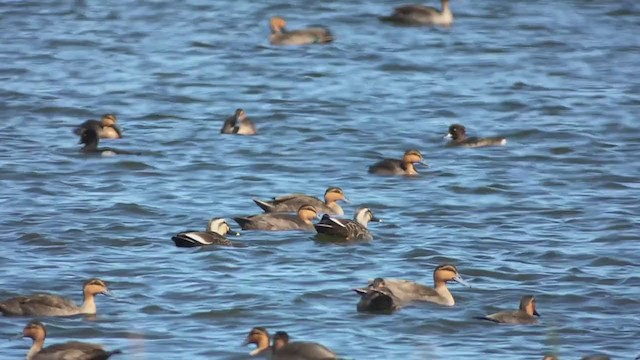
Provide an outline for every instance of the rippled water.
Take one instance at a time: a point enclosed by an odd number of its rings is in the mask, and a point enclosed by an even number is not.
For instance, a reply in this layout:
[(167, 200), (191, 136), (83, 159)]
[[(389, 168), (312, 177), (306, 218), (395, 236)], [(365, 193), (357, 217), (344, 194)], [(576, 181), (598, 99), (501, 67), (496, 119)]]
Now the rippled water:
[[(622, 359), (635, 357), (639, 352), (638, 198), (640, 138), (637, 133), (640, 108), (640, 7), (636, 1), (451, 1), (457, 22), (450, 30), (390, 27), (375, 19), (403, 2), (379, 1), (214, 2), (193, 0), (174, 2), (104, 1), (0, 1), (0, 166), (0, 220), (2, 235), (0, 298), (36, 291), (51, 291), (79, 299), (81, 282), (94, 275), (108, 281), (118, 298), (98, 298), (98, 319), (46, 319), (50, 344), (74, 339), (99, 342), (125, 351), (124, 359), (245, 359), (250, 349), (239, 345), (252, 326), (288, 331), (294, 339), (319, 341), (351, 359), (537, 359), (550, 350), (569, 360), (585, 353), (606, 352)], [(353, 203), (344, 207), (349, 217), (357, 206), (367, 205), (386, 222), (370, 225), (375, 240), (350, 246), (314, 242), (312, 233), (245, 232), (238, 240), (247, 248), (178, 249), (169, 238), (180, 230), (205, 227), (208, 218), (258, 213), (250, 199), (301, 191), (320, 196), (327, 186), (341, 186)], [(388, 317), (356, 313), (357, 297), (349, 290), (376, 276), (401, 277), (431, 283), (432, 268), (444, 262), (454, 263), (473, 287), (450, 286), (458, 304), (453, 309), (428, 304), (414, 305)], [(126, 137), (107, 145), (142, 152), (143, 156), (89, 157), (79, 154), (72, 126), (108, 111), (117, 113)], [(337, 41), (327, 46), (277, 48), (269, 46), (267, 19), (276, 13), (287, 17), (291, 29), (314, 23), (329, 25)], [(367, 174), (367, 166), (383, 157), (398, 157), (408, 147), (420, 148), (431, 166), (417, 178), (379, 178)], [(539, 326), (497, 326), (471, 319), (497, 309), (517, 307), (521, 294), (535, 293), (542, 318)], [(507, 148), (445, 149), (441, 137), (452, 122), (464, 123), (472, 134), (508, 136)], [(219, 136), (222, 120), (243, 106), (259, 126), (259, 137)], [(23, 358), (29, 341), (0, 341), (1, 358)], [(0, 318), (2, 337), (20, 332), (27, 318)]]

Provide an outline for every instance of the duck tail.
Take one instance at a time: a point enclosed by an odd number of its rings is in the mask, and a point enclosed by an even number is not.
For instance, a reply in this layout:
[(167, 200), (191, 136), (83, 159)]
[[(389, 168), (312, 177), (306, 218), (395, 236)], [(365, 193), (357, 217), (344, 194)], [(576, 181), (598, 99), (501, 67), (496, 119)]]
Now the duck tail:
[(265, 212), (270, 212), (274, 211), (274, 207), (271, 203), (255, 198), (251, 199)]
[(173, 236), (172, 239), (177, 247), (194, 247), (198, 245), (191, 239), (187, 237), (183, 236)]
[(251, 219), (247, 217), (234, 217), (233, 220), (240, 226), (242, 230), (247, 230), (251, 221)]

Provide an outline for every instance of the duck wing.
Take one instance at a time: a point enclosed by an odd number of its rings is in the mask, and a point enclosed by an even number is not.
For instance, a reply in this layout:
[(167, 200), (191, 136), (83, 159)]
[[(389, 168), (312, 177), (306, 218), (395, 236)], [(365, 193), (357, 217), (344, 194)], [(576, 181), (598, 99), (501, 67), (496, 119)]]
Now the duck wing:
[(233, 218), (240, 226), (244, 230), (262, 230), (275, 231), (298, 230), (313, 230), (313, 225), (305, 222), (296, 215), (284, 213), (267, 213), (246, 217), (237, 217)]
[(302, 205), (311, 205), (320, 211), (326, 207), (324, 203), (316, 197), (311, 196), (304, 194), (290, 194), (277, 197), (274, 197), (272, 201), (267, 201), (256, 199), (252, 200), (266, 212), (296, 212)]
[(432, 301), (435, 299), (439, 298), (439, 294), (432, 288), (414, 281), (394, 279), (386, 279), (385, 277), (384, 281), (387, 288), (393, 292), (397, 297), (403, 301)]
[(188, 231), (186, 232), (182, 232), (172, 237), (172, 239), (177, 247), (194, 247), (212, 245), (233, 246), (230, 240), (225, 237), (224, 236), (214, 232), (202, 231)]
[(523, 311), (518, 310), (514, 311), (502, 311), (482, 317), (477, 317), (477, 319), (490, 321), (498, 323), (515, 324), (532, 324), (537, 322), (537, 319)]
[(112, 355), (121, 353), (121, 350), (107, 351), (100, 345), (80, 342), (66, 342), (68, 343), (57, 344), (44, 348), (33, 357), (32, 360), (57, 360), (61, 359), (76, 360), (106, 360)]
[(334, 218), (326, 214), (325, 214), (319, 223), (315, 224), (314, 227), (318, 233), (342, 238), (349, 240), (372, 240), (372, 236), (366, 227), (363, 226), (357, 222), (348, 219)]
[(357, 305), (357, 311), (362, 312), (385, 313), (390, 313), (401, 308), (401, 300), (396, 297), (386, 286), (385, 288), (367, 289), (354, 289), (355, 292), (362, 296)]
[(42, 293), (28, 296), (21, 296), (5, 300), (0, 305), (0, 311), (5, 315), (30, 316), (58, 316), (73, 315), (78, 313), (78, 306), (71, 300), (58, 295)]
[(337, 359), (337, 355), (325, 346), (314, 342), (291, 342), (276, 352), (273, 352), (271, 359), (274, 360), (324, 360)]
[(401, 160), (393, 159), (384, 159), (380, 161), (369, 167), (369, 173), (385, 175), (392, 175), (404, 172)]

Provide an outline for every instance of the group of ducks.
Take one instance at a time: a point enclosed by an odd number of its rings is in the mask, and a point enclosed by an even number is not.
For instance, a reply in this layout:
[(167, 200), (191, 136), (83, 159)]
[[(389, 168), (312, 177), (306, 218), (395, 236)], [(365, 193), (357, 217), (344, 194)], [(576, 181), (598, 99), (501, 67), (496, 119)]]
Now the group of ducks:
[[(441, 0), (442, 5), (440, 9), (422, 5), (406, 5), (395, 8), (393, 12), (390, 16), (382, 16), (378, 18), (382, 21), (402, 26), (442, 26), (447, 27), (453, 24), (454, 18), (449, 5), (449, 0)], [(269, 37), (271, 45), (295, 45), (324, 44), (332, 42), (334, 38), (330, 30), (325, 27), (318, 26), (297, 30), (290, 31), (286, 30), (286, 21), (280, 17), (271, 17), (270, 24), (271, 33)]]
[[(291, 194), (275, 197), (270, 200), (252, 199), (265, 213), (233, 218), (243, 230), (283, 231), (290, 230), (316, 231), (318, 235), (346, 241), (373, 240), (367, 223), (380, 221), (369, 208), (363, 207), (356, 210), (353, 220), (334, 217), (345, 214), (338, 201), (349, 202), (341, 188), (331, 186), (325, 191), (324, 200), (305, 194)], [(392, 313), (413, 302), (430, 302), (445, 306), (455, 306), (455, 301), (446, 284), (452, 281), (468, 286), (454, 265), (444, 264), (435, 268), (433, 275), (434, 286), (430, 287), (410, 280), (375, 278), (362, 288), (352, 289), (361, 297), (356, 307), (358, 311), (378, 313)], [(95, 296), (100, 294), (109, 295), (107, 284), (99, 279), (90, 279), (83, 284), (83, 303), (79, 306), (69, 299), (54, 294), (38, 294), (14, 297), (0, 302), (0, 313), (6, 316), (67, 316), (96, 314)], [(259, 355), (282, 360), (305, 359), (338, 359), (337, 355), (327, 347), (314, 342), (290, 342), (287, 332), (279, 331), (271, 337), (265, 327), (254, 327), (247, 336), (245, 343), (256, 345), (256, 349), (249, 353), (253, 356)], [(101, 345), (79, 342), (71, 342), (45, 347), (46, 329), (40, 321), (30, 321), (19, 336), (31, 338), (33, 342), (27, 356), (27, 360), (57, 360), (61, 359), (88, 360), (107, 359), (121, 350), (107, 351)], [(99, 139), (119, 139), (122, 135), (115, 114), (105, 114), (100, 121), (88, 120), (74, 130), (83, 145), (81, 153), (107, 155), (135, 153), (109, 148), (99, 148)], [(379, 17), (381, 21), (410, 26), (450, 26), (453, 22), (453, 15), (446, 0), (442, 0), (442, 10), (420, 5), (408, 5), (395, 8), (390, 16)], [(215, 218), (210, 220), (205, 231), (183, 231), (171, 237), (177, 247), (217, 246), (237, 246), (225, 236), (235, 233), (224, 218)], [(292, 31), (285, 30), (286, 22), (280, 17), (272, 17), (270, 21), (270, 43), (276, 45), (301, 45), (332, 42), (334, 38), (328, 28), (316, 27)], [(410, 149), (405, 151), (401, 159), (384, 159), (370, 166), (369, 174), (417, 176), (416, 164), (428, 166), (419, 150)], [(502, 311), (477, 318), (498, 323), (513, 324), (535, 324), (539, 316), (534, 295), (524, 295), (517, 310)], [(448, 130), (449, 146), (476, 147), (506, 145), (506, 139), (501, 137), (485, 138), (468, 137), (464, 125), (452, 124)], [(220, 134), (257, 135), (257, 128), (243, 109), (237, 109), (234, 114), (225, 120), (221, 129)], [(586, 357), (582, 359), (602, 360), (608, 357)], [(556, 359), (551, 355), (546, 355), (543, 360)], [(324, 214), (316, 224), (312, 221)]]

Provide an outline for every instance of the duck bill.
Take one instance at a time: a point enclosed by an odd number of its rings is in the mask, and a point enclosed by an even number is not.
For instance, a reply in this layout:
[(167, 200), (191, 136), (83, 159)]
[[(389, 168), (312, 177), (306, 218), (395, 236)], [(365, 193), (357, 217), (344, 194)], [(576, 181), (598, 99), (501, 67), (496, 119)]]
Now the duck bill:
[(351, 204), (351, 202), (348, 198), (344, 197), (343, 199), (342, 197), (342, 201), (343, 201), (348, 204)]
[(353, 291), (360, 295), (364, 295), (367, 294), (367, 290), (365, 289), (359, 288), (355, 288), (351, 290)]
[(442, 139), (452, 139), (452, 135), (449, 133), (448, 133), (442, 137), (444, 138)]
[(15, 340), (20, 339), (27, 336), (23, 333), (19, 333), (14, 335), (10, 337), (9, 336), (9, 340)]
[(115, 297), (114, 293), (112, 291), (108, 290), (104, 290), (104, 291), (100, 293), (102, 294), (109, 297)]
[(374, 216), (375, 217), (373, 217), (369, 220), (372, 222), (382, 222), (383, 220)]
[(465, 280), (461, 278), (462, 277), (458, 275), (452, 279), (454, 281), (460, 284), (465, 286), (470, 287), (470, 284), (465, 281)]
[(421, 161), (417, 163), (428, 168), (429, 166), (426, 162), (422, 161)]
[(541, 317), (539, 313), (538, 314), (537, 310), (534, 310), (533, 313), (533, 315), (538, 316), (536, 317)]
[(227, 235), (240, 236), (240, 233), (232, 230), (233, 229), (229, 229), (226, 233)]

